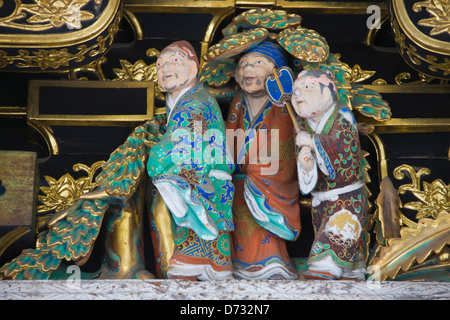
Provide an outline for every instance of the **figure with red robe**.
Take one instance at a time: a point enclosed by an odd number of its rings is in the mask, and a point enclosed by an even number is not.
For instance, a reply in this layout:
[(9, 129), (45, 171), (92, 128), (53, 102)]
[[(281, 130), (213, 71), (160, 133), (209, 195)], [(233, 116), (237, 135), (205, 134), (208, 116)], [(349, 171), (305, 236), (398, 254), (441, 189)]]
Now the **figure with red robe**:
[(233, 203), (233, 219), (236, 230), (232, 232), (234, 245), (233, 262), (233, 270), (235, 277), (243, 279), (298, 279), (298, 274), (289, 256), (285, 242), (298, 239), (301, 227), (300, 220), (299, 195), (297, 179), (293, 123), (286, 108), (272, 105), (264, 89), (264, 80), (271, 74), (273, 69), (288, 65), (284, 51), (277, 45), (266, 40), (243, 54), (240, 59), (235, 74), (235, 78), (241, 89), (234, 98), (230, 107), (226, 124), (229, 152), (234, 155), (235, 169), (233, 176), (235, 191)]

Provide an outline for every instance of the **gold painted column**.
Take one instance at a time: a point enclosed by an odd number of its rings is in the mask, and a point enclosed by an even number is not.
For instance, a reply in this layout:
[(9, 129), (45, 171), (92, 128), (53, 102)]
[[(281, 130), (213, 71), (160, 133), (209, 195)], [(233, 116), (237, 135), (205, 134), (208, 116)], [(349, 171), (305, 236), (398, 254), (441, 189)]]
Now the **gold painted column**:
[(151, 193), (153, 197), (152, 202), (150, 215), (150, 225), (155, 256), (156, 262), (157, 276), (161, 278), (167, 278), (167, 273), (169, 266), (169, 261), (174, 251), (175, 246), (174, 239), (174, 233), (172, 227), (172, 219), (171, 214), (164, 202), (161, 196), (157, 190), (153, 190)]
[(106, 218), (105, 225), (106, 229), (104, 253), (102, 262), (100, 278), (109, 279), (133, 279), (137, 278), (146, 279), (153, 278), (153, 275), (145, 269), (143, 231), (143, 212), (144, 204), (145, 184), (142, 184), (134, 196), (126, 203), (124, 207), (112, 207)]

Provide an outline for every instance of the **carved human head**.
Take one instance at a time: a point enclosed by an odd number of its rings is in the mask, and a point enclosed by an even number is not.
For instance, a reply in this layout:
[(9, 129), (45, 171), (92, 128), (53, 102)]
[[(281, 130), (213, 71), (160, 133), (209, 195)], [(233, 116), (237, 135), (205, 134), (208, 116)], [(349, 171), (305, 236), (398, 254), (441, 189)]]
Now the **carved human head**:
[(248, 94), (259, 94), (264, 93), (264, 81), (272, 72), (274, 68), (278, 68), (287, 65), (287, 60), (283, 49), (274, 43), (264, 41), (255, 47), (246, 52), (240, 59), (236, 69), (235, 78), (241, 89)]
[(176, 94), (196, 82), (199, 66), (198, 58), (192, 46), (186, 41), (176, 41), (163, 49), (156, 62), (156, 66), (158, 82), (162, 90), (167, 92)]
[(336, 87), (333, 77), (330, 71), (326, 70), (321, 70), (307, 71), (303, 70), (294, 82), (291, 102), (297, 114), (304, 118), (310, 118), (316, 122), (318, 122), (329, 109), (334, 106), (337, 98)]

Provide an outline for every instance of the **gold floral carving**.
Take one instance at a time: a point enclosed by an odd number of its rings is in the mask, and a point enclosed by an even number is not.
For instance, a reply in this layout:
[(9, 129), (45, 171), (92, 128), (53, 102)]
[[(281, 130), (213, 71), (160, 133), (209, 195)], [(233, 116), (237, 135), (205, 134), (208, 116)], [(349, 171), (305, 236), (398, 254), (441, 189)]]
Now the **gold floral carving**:
[(8, 65), (13, 64), (19, 68), (40, 68), (41, 70), (56, 69), (69, 66), (69, 63), (73, 61), (76, 63), (82, 62), (87, 56), (91, 57), (95, 57), (106, 52), (108, 48), (112, 45), (115, 35), (119, 29), (121, 14), (119, 14), (108, 28), (108, 32), (106, 36), (101, 35), (96, 39), (96, 43), (88, 47), (87, 45), (83, 44), (77, 47), (78, 52), (74, 53), (70, 53), (67, 48), (59, 49), (47, 49), (27, 50), (23, 49), (17, 50), (18, 54), (14, 56), (9, 56), (7, 52), (3, 50), (0, 50), (0, 68), (4, 68)]
[[(81, 21), (88, 21), (96, 18), (92, 13), (80, 9), (90, 2), (94, 2), (98, 5), (102, 4), (102, 0), (36, 0), (31, 4), (23, 4), (21, 0), (15, 0), (15, 9), (11, 15), (0, 20), (0, 26), (30, 31), (42, 31), (60, 27), (66, 24), (69, 29), (81, 29)], [(27, 17), (26, 23), (17, 21)]]
[(414, 12), (420, 12), (424, 6), (427, 12), (433, 17), (424, 19), (419, 20), (418, 25), (422, 26), (431, 27), (430, 35), (433, 36), (443, 33), (450, 34), (450, 2), (447, 0), (428, 0), (414, 3), (413, 8)]
[[(154, 82), (155, 86), (155, 97), (160, 100), (165, 100), (165, 97), (160, 86), (159, 85), (157, 80), (156, 69), (156, 62), (148, 65), (142, 60), (138, 60), (133, 64), (126, 60), (120, 60), (121, 68), (114, 68), (113, 71), (117, 78), (113, 79), (113, 81), (121, 81), (125, 80), (132, 81), (149, 81)], [(153, 48), (147, 49), (146, 55), (149, 57), (158, 57), (160, 53), (157, 49)]]
[(38, 213), (44, 213), (50, 211), (54, 211), (58, 212), (67, 208), (77, 201), (82, 194), (92, 191), (97, 185), (95, 181), (95, 176), (98, 170), (101, 169), (105, 161), (99, 161), (90, 166), (82, 164), (76, 164), (72, 167), (75, 172), (82, 171), (86, 172), (87, 176), (83, 176), (75, 180), (68, 172), (57, 180), (49, 176), (44, 176), (49, 186), (42, 186), (40, 189), (44, 195), (39, 195), (38, 199), (43, 204), (38, 206)]
[[(382, 235), (387, 244), (379, 247), (377, 257), (373, 259), (373, 263), (368, 270), (371, 280), (378, 280), (382, 281), (388, 278), (394, 279), (401, 271), (406, 272), (413, 268), (417, 271), (426, 266), (426, 260), (435, 253), (439, 257), (439, 266), (448, 266), (448, 259), (443, 259), (448, 253), (447, 246), (450, 242), (450, 185), (446, 185), (440, 178), (431, 183), (423, 182), (423, 189), (420, 184), (422, 176), (430, 174), (430, 169), (422, 168), (416, 172), (413, 167), (405, 164), (396, 168), (393, 173), (396, 179), (404, 179), (406, 171), (411, 179), (411, 183), (402, 185), (398, 189), (398, 194), (412, 193), (419, 201), (412, 201), (404, 204), (403, 208), (417, 211), (416, 217), (417, 223), (410, 221), (400, 211), (401, 204), (397, 198), (392, 196), (393, 192), (389, 191), (390, 196), (384, 199), (377, 199), (377, 204), (380, 210), (391, 211), (390, 215), (386, 212), (382, 220), (383, 224), (382, 229), (383, 233), (390, 229), (394, 231)], [(396, 230), (401, 227), (399, 232)]]
[(450, 213), (450, 185), (446, 185), (441, 179), (436, 180), (431, 183), (423, 182), (423, 190), (421, 190), (420, 181), (422, 176), (430, 174), (430, 170), (426, 168), (421, 168), (417, 173), (410, 165), (402, 165), (394, 170), (394, 177), (397, 179), (404, 179), (404, 171), (408, 172), (413, 183), (400, 186), (398, 189), (399, 194), (403, 194), (409, 191), (420, 201), (415, 201), (404, 204), (403, 207), (409, 209), (417, 211), (416, 219), (428, 217), (436, 218), (440, 213)]
[(368, 79), (373, 76), (376, 72), (377, 71), (363, 70), (362, 70), (360, 66), (358, 64), (354, 65), (351, 69), (348, 64), (344, 63), (342, 63), (342, 69), (343, 69), (345, 73), (344, 77), (351, 83), (355, 83), (362, 82)]

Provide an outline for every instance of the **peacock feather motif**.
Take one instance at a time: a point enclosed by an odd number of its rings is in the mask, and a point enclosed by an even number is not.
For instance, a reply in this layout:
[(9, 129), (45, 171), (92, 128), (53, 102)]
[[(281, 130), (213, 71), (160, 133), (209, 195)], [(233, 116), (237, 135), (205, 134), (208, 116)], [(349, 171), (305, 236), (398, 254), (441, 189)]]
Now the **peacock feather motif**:
[(150, 148), (161, 138), (165, 131), (166, 115), (158, 115), (149, 121), (137, 127), (130, 135), (125, 142), (112, 153), (109, 159), (102, 167), (102, 172), (96, 177), (97, 191), (105, 192), (107, 196), (100, 199), (81, 198), (65, 210), (56, 213), (47, 221), (47, 229), (38, 234), (36, 245), (36, 249), (26, 249), (17, 257), (0, 268), (0, 279), (28, 280), (35, 279), (48, 279), (51, 275), (60, 265), (62, 261), (70, 261), (82, 266), (88, 260), (100, 231), (105, 214), (111, 206), (124, 202), (132, 197), (146, 172), (146, 165)]

